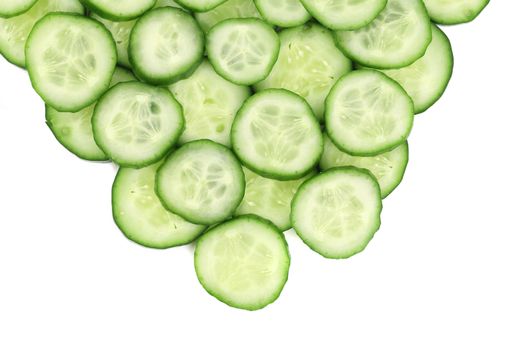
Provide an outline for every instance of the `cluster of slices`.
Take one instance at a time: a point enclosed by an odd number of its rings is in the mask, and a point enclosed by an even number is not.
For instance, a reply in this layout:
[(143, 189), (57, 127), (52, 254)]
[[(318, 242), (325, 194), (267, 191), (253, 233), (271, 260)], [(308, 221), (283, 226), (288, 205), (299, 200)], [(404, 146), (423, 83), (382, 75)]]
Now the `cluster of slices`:
[(426, 110), (441, 97), (452, 75), (453, 57), (449, 40), (436, 24), (457, 24), (473, 20), (490, 0), (20, 0), (11, 0), (0, 3), (0, 53), (9, 61), (28, 70), (33, 87), (46, 103), (46, 122), (60, 143), (80, 158), (95, 161), (113, 160), (120, 167), (113, 186), (113, 212), (116, 224), (129, 239), (147, 247), (164, 249), (196, 241), (195, 267), (199, 281), (209, 293), (233, 307), (254, 310), (266, 306), (278, 297), (288, 277), (290, 258), (283, 232), (292, 228), (311, 249), (328, 258), (347, 258), (363, 250), (380, 226), (382, 200), (400, 184), (409, 158), (407, 141), (416, 115)]

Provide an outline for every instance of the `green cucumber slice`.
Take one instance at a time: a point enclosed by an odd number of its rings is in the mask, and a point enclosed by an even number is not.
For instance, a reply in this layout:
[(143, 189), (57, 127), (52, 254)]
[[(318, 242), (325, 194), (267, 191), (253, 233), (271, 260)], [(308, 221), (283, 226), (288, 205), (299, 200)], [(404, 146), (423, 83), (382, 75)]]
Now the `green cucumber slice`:
[(231, 217), (235, 210), (242, 200), (245, 189), (245, 178), (240, 164), (231, 151), (223, 145), (207, 140), (200, 140), (188, 143), (184, 145), (169, 156), (158, 172), (156, 184), (157, 193), (166, 208), (189, 221), (197, 224), (212, 225)]
[(199, 24), (204, 32), (208, 32), (212, 27), (226, 19), (241, 18), (261, 18), (255, 5), (252, 0), (229, 0), (209, 11), (205, 12), (195, 13), (195, 16)]
[(107, 19), (117, 21), (126, 21), (137, 18), (152, 8), (155, 4), (156, 0), (127, 0), (123, 1), (107, 0), (82, 0), (82, 1), (88, 9)]
[(38, 1), (36, 0), (4, 0), (0, 5), (0, 17), (7, 18), (13, 17), (22, 14), (30, 9)]
[(336, 144), (339, 149), (356, 156), (372, 156), (392, 150), (406, 140), (412, 128), (414, 117), (414, 108), (411, 99), (399, 84), (382, 73), (372, 70), (359, 70), (348, 74), (340, 79), (332, 89), (326, 101), (326, 130), (331, 140)]
[(482, 12), (485, 7), (489, 4), (490, 0), (423, 0), (431, 19), (438, 24), (452, 25), (466, 23), (472, 21)]
[(305, 9), (300, 0), (253, 0), (259, 12), (267, 22), (277, 26), (287, 28), (302, 25), (311, 19), (310, 13)]
[(311, 249), (327, 258), (336, 259), (348, 258), (362, 251), (367, 245), (381, 225), (380, 217), (382, 206), (380, 188), (375, 178), (366, 170), (350, 167), (342, 167), (329, 170), (306, 181), (299, 189), (292, 203), (291, 218), (293, 227), (299, 236)]
[(279, 180), (292, 180), (302, 178), (315, 167), (321, 157), (323, 145), (321, 128), (310, 107), (303, 98), (287, 90), (281, 89), (268, 89), (254, 95), (247, 100), (237, 114), (231, 129), (232, 148), (244, 165), (262, 176)]
[(179, 3), (186, 8), (187, 8), (192, 11), (198, 12), (202, 12), (209, 11), (215, 8), (225, 2), (227, 0), (175, 0)]
[(248, 310), (258, 310), (274, 302), (279, 296), (287, 281), (290, 263), (290, 257), (287, 244), (282, 233), (271, 223), (258, 217), (250, 215), (236, 218), (213, 228), (198, 239), (195, 251), (194, 261), (196, 273), (200, 283), (208, 293), (227, 305), (237, 308)]

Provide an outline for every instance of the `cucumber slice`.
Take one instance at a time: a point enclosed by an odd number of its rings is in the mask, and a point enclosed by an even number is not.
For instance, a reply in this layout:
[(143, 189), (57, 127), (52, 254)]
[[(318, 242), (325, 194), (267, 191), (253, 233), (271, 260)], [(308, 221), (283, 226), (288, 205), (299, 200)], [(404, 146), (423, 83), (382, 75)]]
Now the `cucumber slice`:
[(197, 224), (212, 225), (231, 217), (235, 210), (242, 200), (245, 189), (245, 178), (240, 164), (231, 151), (223, 145), (207, 140), (201, 140), (187, 143), (170, 155), (158, 172), (156, 186), (158, 195), (166, 208), (189, 221)]
[(186, 8), (196, 12), (203, 12), (211, 10), (215, 8), (225, 2), (227, 0), (175, 0), (179, 3)]
[(392, 150), (406, 140), (412, 128), (414, 117), (413, 103), (410, 98), (400, 85), (382, 73), (372, 70), (357, 70), (343, 77), (336, 83), (326, 101), (326, 130), (329, 136), (339, 149), (356, 156), (372, 156)]
[[(78, 0), (38, 0), (36, 4), (27, 11), (17, 16), (9, 18), (0, 18), (0, 53), (10, 62), (24, 69), (26, 60), (25, 55), (25, 47), (27, 39), (35, 23), (48, 13), (53, 12), (69, 12), (83, 14), (85, 10)], [(7, 0), (2, 1), (9, 2)]]
[(131, 31), (129, 46), (129, 58), (134, 71), (138, 77), (145, 81), (153, 84), (164, 85), (170, 84), (188, 75), (198, 66), (202, 59), (204, 50), (204, 36), (197, 23), (191, 15), (180, 9), (169, 7), (164, 7), (150, 11), (139, 19)]
[(112, 190), (112, 206), (114, 221), (126, 237), (132, 241), (147, 247), (161, 249), (169, 248), (190, 243), (205, 230), (205, 226), (197, 225), (188, 222), (181, 217), (167, 211), (162, 205), (155, 192), (155, 178), (160, 162), (141, 169), (120, 168), (115, 179)]
[(306, 181), (299, 189), (292, 203), (291, 218), (293, 227), (299, 236), (311, 249), (327, 258), (336, 259), (347, 258), (360, 252), (365, 248), (381, 225), (380, 215), (382, 210), (381, 194), (379, 186), (375, 178), (366, 170), (350, 167), (343, 167), (329, 170)]
[(117, 21), (126, 21), (137, 18), (152, 8), (155, 4), (156, 0), (123, 0), (119, 1), (111, 0), (82, 0), (86, 7), (104, 18)]
[(22, 14), (30, 9), (38, 1), (36, 0), (4, 0), (0, 5), (0, 17), (7, 18), (13, 17)]
[(382, 70), (381, 71), (399, 83), (405, 90), (412, 99), (414, 103), (415, 113), (421, 113), (425, 111), (438, 101), (445, 91), (448, 84), (451, 78), (453, 69), (453, 54), (451, 45), (446, 35), (436, 26), (432, 24), (432, 41), (424, 56), (412, 64), (406, 67), (398, 69)]
[(138, 82), (124, 82), (116, 85), (103, 95), (96, 106), (92, 121), (95, 140), (97, 144), (110, 159), (121, 166), (139, 168), (155, 163), (165, 156), (168, 151), (174, 146), (184, 127), (184, 119), (181, 106), (173, 97), (167, 89), (151, 86)]
[(179, 144), (201, 139), (209, 139), (227, 146), (230, 146), (230, 129), (236, 113), (251, 93), (248, 87), (234, 84), (219, 76), (207, 61), (203, 61), (197, 70), (187, 79), (179, 81), (168, 88), (183, 106), (186, 123), (186, 127), (179, 140)]
[(431, 40), (431, 29), (429, 17), (421, 0), (389, 0), (384, 10), (379, 14), (377, 18), (368, 25), (358, 30), (352, 31), (341, 31), (336, 33), (336, 38), (340, 47), (349, 57), (363, 65), (376, 68), (400, 68), (411, 64), (423, 56)]
[(88, 106), (94, 102), (107, 90), (117, 63), (117, 54), (115, 44), (109, 32), (98, 22), (92, 19), (77, 15), (61, 13), (50, 13), (37, 22), (27, 40), (26, 49), (26, 61), (29, 74), (33, 87), (46, 103), (59, 111), (68, 112), (76, 112)]
[(377, 180), (381, 190), (382, 198), (386, 198), (401, 182), (404, 176), (405, 171), (408, 164), (409, 154), (408, 142), (406, 142), (395, 148), (394, 150), (371, 157), (359, 157), (348, 154), (338, 149), (325, 133), (324, 138), (324, 151), (320, 163), (320, 168), (324, 171), (332, 168), (346, 166), (352, 166), (369, 170)]
[(315, 167), (321, 156), (323, 147), (321, 129), (311, 109), (304, 99), (288, 90), (280, 89), (271, 89), (257, 93), (249, 98), (237, 114), (231, 129), (232, 148), (244, 165), (262, 176), (279, 180), (290, 180), (302, 178)]
[(274, 25), (287, 28), (302, 25), (311, 19), (310, 13), (305, 9), (300, 0), (253, 0), (259, 12), (266, 21)]
[[(51, 107), (46, 105), (46, 123), (58, 141), (69, 151), (82, 159), (93, 161), (104, 161), (109, 159), (97, 145), (94, 139), (91, 122), (95, 106), (93, 103), (92, 105), (74, 113), (66, 112), (60, 112)], [(118, 66), (113, 75), (112, 81), (110, 85), (112, 86), (120, 82), (131, 81), (136, 80), (132, 73)]]
[(470, 22), (478, 16), (489, 3), (489, 0), (423, 0), (432, 21), (441, 24), (452, 25)]
[(314, 175), (313, 172), (302, 178), (297, 180), (283, 181), (265, 178), (253, 172), (246, 168), (243, 168), (246, 180), (245, 196), (236, 211), (236, 215), (254, 214), (269, 220), (279, 228), (283, 232), (291, 228), (290, 213), (292, 200), (300, 185), (306, 180)]
[(279, 37), (272, 27), (267, 24), (263, 21), (258, 19), (229, 19), (221, 22), (212, 28), (207, 35), (206, 46), (209, 59), (215, 70), (224, 78), (234, 83), (242, 85), (251, 85), (265, 79), (269, 74), (277, 59), (279, 51)]
[(279, 296), (287, 281), (290, 263), (290, 257), (287, 244), (282, 233), (271, 223), (258, 217), (250, 215), (239, 217), (215, 227), (203, 235), (197, 242), (194, 259), (196, 273), (200, 283), (208, 293), (227, 305), (237, 308), (248, 310), (258, 310), (274, 302)]
[(386, 6), (388, 0), (301, 0), (303, 4), (313, 17), (326, 27), (335, 30), (355, 30), (369, 24), (373, 21)]
[(206, 12), (196, 13), (195, 16), (199, 24), (204, 31), (207, 32), (218, 23), (226, 19), (241, 18), (262, 18), (252, 0), (228, 0), (215, 8)]
[(331, 31), (313, 23), (307, 25), (284, 30), (279, 34), (281, 42), (279, 57), (270, 74), (266, 79), (254, 86), (259, 91), (270, 88), (283, 88), (296, 93), (304, 98), (309, 103), (318, 119), (322, 120), (324, 113), (324, 101), (331, 88), (340, 77), (351, 70), (351, 62), (339, 50), (336, 46)]

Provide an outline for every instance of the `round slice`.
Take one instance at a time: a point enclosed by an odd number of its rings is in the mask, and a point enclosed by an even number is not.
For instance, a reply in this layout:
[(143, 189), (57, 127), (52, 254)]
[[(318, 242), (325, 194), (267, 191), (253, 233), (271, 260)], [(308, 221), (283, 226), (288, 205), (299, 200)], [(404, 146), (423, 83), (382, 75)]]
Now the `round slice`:
[(35, 90), (48, 105), (60, 111), (69, 112), (75, 112), (92, 104), (107, 90), (116, 66), (117, 56), (115, 45), (110, 33), (98, 21), (85, 17), (71, 14), (51, 13), (42, 18), (34, 27), (27, 41), (26, 50), (26, 62), (31, 82)]
[(141, 169), (120, 168), (115, 179), (112, 190), (112, 204), (113, 216), (116, 224), (128, 239), (147, 247), (162, 249), (183, 245), (191, 242), (204, 231), (205, 226), (197, 225), (188, 222), (182, 218), (166, 210), (162, 205), (155, 192), (155, 178), (160, 162)]
[(385, 8), (374, 21), (362, 28), (354, 31), (341, 31), (336, 33), (338, 44), (345, 53), (354, 60), (366, 66), (377, 68), (400, 68), (411, 64), (423, 56), (431, 40), (431, 27), (429, 17), (421, 0), (389, 0)]
[(116, 163), (122, 166), (138, 168), (152, 164), (160, 160), (174, 146), (184, 127), (184, 120), (182, 108), (167, 89), (152, 86), (139, 82), (124, 82), (116, 85), (103, 95), (96, 106), (92, 121), (95, 140), (97, 144), (108, 157)]
[(405, 141), (408, 137), (412, 128), (414, 117), (414, 107), (410, 98), (400, 85), (382, 73), (372, 70), (357, 70), (343, 77), (336, 83), (326, 101), (326, 130), (331, 140), (336, 144), (339, 149), (356, 156), (374, 156), (391, 150)]
[(305, 9), (300, 0), (253, 0), (259, 12), (267, 22), (280, 27), (292, 27), (302, 25), (311, 19), (310, 13)]
[(423, 0), (431, 19), (435, 22), (440, 24), (451, 25), (465, 23), (472, 21), (478, 16), (489, 3), (490, 0)]
[(257, 19), (230, 19), (219, 23), (210, 30), (207, 36), (206, 43), (207, 54), (211, 63), (216, 71), (224, 78), (234, 83), (242, 85), (251, 85), (260, 81), (267, 77), (275, 63), (277, 59), (279, 51), (279, 37), (272, 27), (261, 20)]
[(368, 24), (375, 19), (387, 4), (387, 0), (301, 0), (303, 4), (313, 17), (326, 27), (335, 30), (355, 30)]
[(38, 0), (4, 0), (0, 5), (0, 17), (8, 18), (22, 14), (30, 9)]
[(200, 283), (208, 293), (227, 305), (237, 308), (248, 310), (258, 310), (274, 302), (279, 296), (288, 278), (290, 259), (287, 244), (282, 233), (271, 223), (258, 217), (249, 215), (240, 217), (219, 225), (205, 233), (197, 242), (194, 259), (196, 273)]
[(107, 19), (118, 21), (127, 21), (139, 17), (155, 5), (156, 0), (122, 0), (118, 1), (112, 0), (82, 0), (86, 7), (87, 7), (94, 12)]
[(245, 166), (265, 177), (281, 180), (291, 180), (301, 178), (315, 167), (322, 153), (323, 146), (321, 129), (309, 105), (299, 96), (289, 91), (282, 89), (271, 89), (257, 93), (249, 98), (238, 112), (233, 124), (231, 132), (233, 150), (241, 160)]
[(195, 16), (201, 27), (207, 33), (212, 27), (226, 19), (241, 18), (259, 18), (261, 17), (253, 1), (251, 0), (228, 0), (215, 8), (206, 12), (196, 13)]
[(202, 59), (204, 50), (204, 36), (197, 23), (192, 16), (183, 10), (170, 7), (164, 7), (150, 11), (138, 20), (131, 32), (129, 47), (129, 58), (134, 71), (138, 77), (147, 82), (154, 84), (165, 85), (170, 84), (188, 75), (198, 66)]
[(366, 246), (380, 226), (380, 217), (382, 206), (380, 188), (375, 178), (366, 170), (350, 167), (343, 167), (329, 170), (306, 181), (299, 189), (292, 203), (291, 218), (293, 227), (301, 239), (313, 250), (327, 258), (338, 259), (347, 258), (362, 251)]
[(179, 3), (186, 8), (196, 12), (203, 12), (211, 10), (215, 8), (226, 1), (227, 0), (175, 0)]
[(320, 163), (320, 168), (324, 171), (335, 167), (352, 166), (369, 170), (377, 180), (381, 190), (382, 198), (386, 198), (402, 181), (409, 159), (409, 152), (408, 143), (406, 142), (395, 148), (394, 150), (371, 157), (363, 157), (353, 156), (338, 149), (325, 133), (324, 138), (324, 151)]
[[(83, 14), (84, 8), (78, 0), (38, 0), (29, 10), (19, 15), (9, 18), (0, 18), (0, 53), (10, 62), (20, 67), (25, 67), (25, 45), (28, 37), (35, 23), (49, 12), (69, 12)], [(1, 0), (7, 3), (11, 0)]]
[(235, 210), (242, 200), (245, 189), (245, 178), (240, 164), (231, 151), (223, 145), (207, 140), (201, 140), (187, 143), (170, 155), (158, 172), (156, 185), (158, 195), (166, 208), (191, 222), (198, 224), (210, 225), (218, 223), (232, 216)]
[(303, 97), (309, 103), (318, 119), (323, 119), (325, 99), (333, 85), (342, 76), (351, 70), (351, 62), (336, 46), (331, 31), (316, 24), (310, 24), (284, 30), (279, 34), (281, 44), (279, 57), (270, 74), (266, 79), (254, 86), (259, 91), (270, 88), (280, 88), (292, 91)]

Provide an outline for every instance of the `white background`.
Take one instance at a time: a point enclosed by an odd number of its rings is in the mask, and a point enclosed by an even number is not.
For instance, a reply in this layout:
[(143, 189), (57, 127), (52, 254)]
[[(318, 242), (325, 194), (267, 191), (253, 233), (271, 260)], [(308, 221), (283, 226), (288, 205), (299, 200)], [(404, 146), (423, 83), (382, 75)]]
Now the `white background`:
[(77, 350), (90, 349), (286, 349), (315, 348), (326, 349), (488, 349), (523, 350), (525, 346), (525, 207), (524, 203), (525, 99), (525, 30), (523, 24), (525, 2), (494, 0), (474, 23), (444, 28), (455, 48), (455, 74), (445, 95), (430, 111), (418, 117), (410, 140), (411, 159), (404, 182), (384, 203), (383, 226), (365, 252), (345, 261), (325, 260), (311, 251), (293, 234), (287, 234), (292, 256), (290, 279), (278, 301), (260, 312), (248, 312), (229, 308), (208, 295), (197, 282), (192, 263), (192, 246), (163, 251), (145, 249), (126, 240), (111, 221), (110, 190), (116, 168), (109, 164), (93, 164), (76, 159), (58, 144), (44, 122), (43, 104), (31, 88), (25, 72), (0, 59), (0, 350), (30, 349)]

